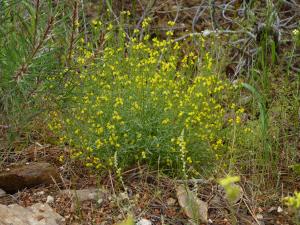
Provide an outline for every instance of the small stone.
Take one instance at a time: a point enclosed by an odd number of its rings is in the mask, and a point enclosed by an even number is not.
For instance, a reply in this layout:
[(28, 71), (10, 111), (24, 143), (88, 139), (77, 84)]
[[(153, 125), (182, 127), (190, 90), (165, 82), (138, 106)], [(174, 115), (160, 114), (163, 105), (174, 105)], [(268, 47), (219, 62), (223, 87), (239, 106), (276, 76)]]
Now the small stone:
[(213, 221), (210, 219), (208, 219), (208, 223), (211, 224), (213, 224)]
[(35, 194), (40, 196), (45, 194), (45, 192), (44, 191), (40, 191)]
[(273, 206), (274, 207), (271, 207), (268, 211), (268, 213), (272, 213), (272, 212), (277, 210), (277, 208)]
[(103, 201), (104, 200), (100, 198), (99, 200), (98, 198), (97, 204), (99, 204), (100, 205)]
[(258, 220), (263, 220), (263, 215), (261, 214), (257, 214), (256, 216)]
[(167, 200), (167, 204), (168, 206), (172, 206), (175, 205), (176, 201), (174, 198), (168, 198)]
[(123, 192), (119, 194), (120, 199), (123, 200), (128, 199), (128, 194), (125, 192)]
[(47, 195), (47, 198), (46, 203), (49, 204), (53, 203), (54, 201), (54, 197), (49, 195), (48, 197)]
[(0, 197), (2, 197), (6, 196), (6, 192), (4, 190), (0, 189)]
[(142, 219), (138, 221), (136, 225), (152, 225), (152, 222), (150, 220), (144, 219)]
[(202, 33), (204, 37), (209, 36), (212, 32), (209, 30), (204, 30)]
[(123, 219), (123, 215), (121, 214), (120, 213), (117, 217), (118, 221), (119, 220)]
[(279, 213), (282, 213), (283, 211), (283, 209), (279, 206), (277, 209), (278, 214)]

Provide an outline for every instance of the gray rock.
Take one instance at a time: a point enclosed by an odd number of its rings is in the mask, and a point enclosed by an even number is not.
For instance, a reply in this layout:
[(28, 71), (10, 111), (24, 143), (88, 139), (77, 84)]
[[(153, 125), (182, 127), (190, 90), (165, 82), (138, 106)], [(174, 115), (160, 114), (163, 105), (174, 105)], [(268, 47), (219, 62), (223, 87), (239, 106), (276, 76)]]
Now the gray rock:
[(25, 208), (19, 205), (15, 204), (7, 206), (5, 205), (0, 205), (0, 224), (3, 225), (64, 225), (65, 223), (65, 219), (54, 211), (49, 205), (45, 204), (38, 203), (26, 208)]
[(0, 189), (0, 198), (6, 196), (6, 192), (4, 190)]
[(61, 194), (70, 196), (72, 198), (76, 201), (82, 202), (85, 201), (93, 201), (102, 202), (98, 200), (105, 198), (107, 195), (107, 191), (103, 189), (95, 188), (87, 188), (89, 189), (75, 190), (65, 190), (61, 191)]
[(14, 193), (25, 188), (30, 188), (39, 185), (43, 184), (47, 185), (52, 184), (54, 180), (59, 181), (59, 175), (55, 167), (48, 163), (31, 163), (27, 165), (23, 165), (12, 168), (8, 170), (2, 171), (0, 173), (0, 188), (9, 193)]

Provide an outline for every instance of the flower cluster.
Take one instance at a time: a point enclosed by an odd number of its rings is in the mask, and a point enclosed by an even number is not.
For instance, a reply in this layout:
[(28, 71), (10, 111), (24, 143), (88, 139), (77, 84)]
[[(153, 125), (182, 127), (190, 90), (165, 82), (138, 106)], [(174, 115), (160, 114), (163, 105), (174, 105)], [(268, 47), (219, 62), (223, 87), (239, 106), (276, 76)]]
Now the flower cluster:
[(299, 192), (295, 192), (294, 195), (295, 196), (286, 197), (283, 199), (286, 205), (295, 209), (299, 209), (300, 207), (300, 194)]

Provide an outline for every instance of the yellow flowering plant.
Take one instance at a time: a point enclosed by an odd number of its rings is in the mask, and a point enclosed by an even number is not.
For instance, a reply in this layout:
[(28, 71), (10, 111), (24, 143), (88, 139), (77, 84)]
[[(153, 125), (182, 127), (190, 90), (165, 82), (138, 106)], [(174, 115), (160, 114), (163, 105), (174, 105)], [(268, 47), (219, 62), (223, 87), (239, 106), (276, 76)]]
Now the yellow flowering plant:
[(286, 197), (283, 199), (285, 204), (290, 207), (294, 208), (295, 209), (299, 209), (300, 207), (300, 194), (299, 192), (295, 192), (294, 195), (295, 196)]
[(289, 207), (290, 210), (293, 215), (294, 224), (300, 224), (300, 215), (299, 211), (300, 205), (300, 193), (296, 191), (295, 191), (293, 196), (284, 197), (283, 200), (284, 204)]
[[(106, 32), (112, 35), (105, 35), (105, 45), (102, 52), (97, 55), (93, 49), (94, 43), (86, 43), (73, 54), (78, 70), (68, 72), (63, 84), (68, 90), (68, 96), (60, 98), (59, 102), (61, 107), (51, 113), (50, 129), (59, 135), (62, 143), (67, 143), (74, 149), (71, 156), (83, 159), (88, 167), (93, 167), (97, 169), (114, 168), (122, 168), (134, 165), (138, 162), (155, 166), (159, 164), (160, 168), (186, 170), (185, 167), (190, 166), (197, 170), (211, 166), (216, 159), (217, 152), (224, 148), (222, 135), (225, 122), (225, 114), (232, 108), (227, 109), (225, 100), (228, 90), (233, 89), (230, 84), (219, 79), (210, 68), (212, 59), (208, 60), (210, 64), (206, 65), (202, 63), (202, 68), (198, 64), (199, 58), (196, 52), (183, 54), (181, 50), (182, 43), (173, 41), (170, 37), (166, 40), (152, 39), (146, 34), (143, 39), (138, 36), (140, 32), (135, 30), (132, 37), (128, 40), (122, 28), (115, 29), (110, 24)], [(143, 26), (149, 25), (148, 18)], [(206, 59), (210, 56), (205, 54)], [(93, 24), (100, 24), (94, 21)]]

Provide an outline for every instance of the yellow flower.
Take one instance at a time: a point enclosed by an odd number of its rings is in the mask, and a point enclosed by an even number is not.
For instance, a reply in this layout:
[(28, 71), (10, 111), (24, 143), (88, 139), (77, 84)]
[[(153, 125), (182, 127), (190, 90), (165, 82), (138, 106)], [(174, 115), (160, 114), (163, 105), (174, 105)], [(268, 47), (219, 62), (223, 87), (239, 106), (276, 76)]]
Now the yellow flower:
[(88, 167), (92, 167), (94, 165), (91, 163), (86, 163), (85, 166)]
[(78, 20), (74, 20), (76, 21), (74, 23), (75, 27), (79, 27), (80, 25)]
[(168, 21), (168, 23), (167, 24), (172, 27), (175, 26), (176, 23), (173, 21)]
[(118, 106), (122, 106), (124, 103), (122, 98), (121, 97), (117, 97), (115, 101), (115, 102), (114, 106), (117, 107)]
[(103, 145), (102, 141), (99, 139), (95, 142), (96, 148), (98, 148), (98, 149), (102, 147)]
[(241, 119), (240, 116), (236, 116), (236, 123), (239, 124), (241, 123)]
[(112, 118), (117, 121), (119, 121), (123, 118), (117, 113), (119, 112), (114, 111), (113, 116)]
[(168, 124), (170, 121), (170, 120), (171, 119), (167, 118), (163, 120), (162, 123), (164, 125)]
[(107, 28), (108, 32), (109, 31), (113, 29), (113, 25), (110, 23)]
[(145, 159), (146, 159), (146, 152), (144, 151), (142, 151), (142, 158)]
[(62, 155), (60, 156), (59, 157), (59, 161), (62, 162), (64, 161), (64, 156)]
[(293, 35), (296, 36), (299, 34), (299, 30), (298, 29), (294, 29), (293, 31)]
[(100, 169), (102, 165), (99, 163), (96, 165), (96, 169)]
[(244, 113), (245, 109), (244, 108), (240, 108), (237, 112), (238, 113)]
[(142, 23), (142, 28), (144, 29), (148, 27), (150, 22), (151, 22), (151, 18), (149, 17), (147, 17), (147, 19), (146, 17)]
[(166, 34), (168, 36), (173, 36), (174, 34), (174, 32), (172, 31), (167, 31)]

